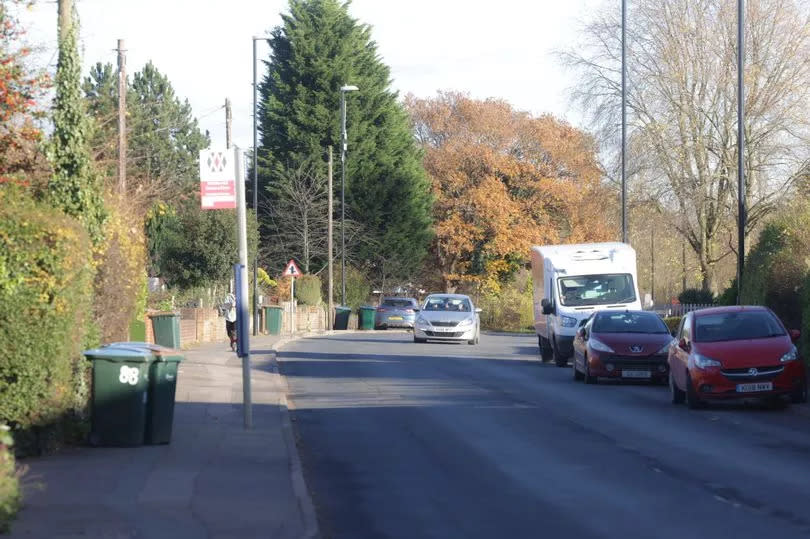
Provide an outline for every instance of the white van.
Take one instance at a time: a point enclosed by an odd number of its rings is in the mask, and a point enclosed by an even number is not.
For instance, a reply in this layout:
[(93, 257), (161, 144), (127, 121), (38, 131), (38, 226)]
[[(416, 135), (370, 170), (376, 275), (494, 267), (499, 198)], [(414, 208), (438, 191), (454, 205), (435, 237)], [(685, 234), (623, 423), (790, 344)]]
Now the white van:
[(630, 245), (619, 243), (595, 243), (563, 245), (537, 246), (531, 248), (531, 259), (533, 287), (534, 320), (542, 361), (554, 360), (557, 366), (565, 366), (573, 353), (573, 342), (579, 323), (598, 309), (642, 310), (637, 285), (636, 252)]

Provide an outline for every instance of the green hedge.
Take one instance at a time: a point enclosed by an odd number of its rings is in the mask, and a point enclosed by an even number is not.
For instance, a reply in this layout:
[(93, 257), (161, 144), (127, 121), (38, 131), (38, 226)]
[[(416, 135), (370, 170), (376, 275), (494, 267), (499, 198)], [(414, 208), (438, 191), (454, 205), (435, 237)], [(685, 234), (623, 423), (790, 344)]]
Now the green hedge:
[(23, 453), (47, 451), (65, 439), (65, 419), (86, 406), (87, 391), (86, 364), (80, 354), (91, 318), (92, 282), (93, 269), (91, 247), (86, 233), (78, 222), (51, 208), (33, 201), (27, 193), (18, 189), (0, 187), (0, 396), (0, 420), (19, 432), (15, 437)]
[(664, 322), (667, 326), (670, 332), (671, 333), (675, 331), (679, 328), (682, 318), (683, 317), (677, 316), (672, 317), (667, 317), (663, 319)]
[(20, 494), (18, 476), (16, 469), (14, 456), (12, 452), (13, 441), (6, 425), (0, 425), (0, 533), (5, 533), (9, 531), (11, 522), (14, 518), (20, 506), (21, 495)]
[(321, 289), (322, 285), (321, 280), (317, 275), (303, 275), (295, 280), (295, 295), (299, 302), (304, 305), (319, 305), (321, 302)]

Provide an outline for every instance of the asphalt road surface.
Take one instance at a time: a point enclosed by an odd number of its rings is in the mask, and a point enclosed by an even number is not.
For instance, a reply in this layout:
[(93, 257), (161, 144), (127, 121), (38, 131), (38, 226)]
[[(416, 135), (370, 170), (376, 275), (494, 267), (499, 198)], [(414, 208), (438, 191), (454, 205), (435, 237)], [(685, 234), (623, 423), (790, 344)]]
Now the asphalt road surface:
[(591, 387), (572, 380), (571, 370), (538, 363), (535, 336), (482, 335), (481, 345), (415, 344), (408, 333), (375, 332), (304, 339), (290, 344), (279, 354), (281, 370), (288, 378), (294, 421), (305, 474), (324, 538), (676, 538), (727, 537), (737, 539), (810, 537), (810, 418), (796, 409), (778, 409), (752, 404), (727, 405), (696, 411), (670, 404), (667, 387), (602, 383)]

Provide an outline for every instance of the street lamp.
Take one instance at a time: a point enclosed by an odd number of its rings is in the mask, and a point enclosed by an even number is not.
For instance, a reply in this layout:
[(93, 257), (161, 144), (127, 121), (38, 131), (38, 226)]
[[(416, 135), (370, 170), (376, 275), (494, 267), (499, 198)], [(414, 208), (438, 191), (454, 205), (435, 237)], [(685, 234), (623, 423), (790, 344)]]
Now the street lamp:
[(346, 165), (347, 142), (346, 121), (346, 105), (345, 98), (346, 92), (355, 91), (359, 90), (358, 86), (350, 85), (345, 85), (340, 88), (341, 128), (341, 135), (342, 139), (341, 154), (342, 175), (341, 188), (341, 288), (341, 304), (345, 306), (346, 293), (345, 288), (346, 279), (345, 270), (345, 189)]
[[(252, 36), (253, 52), (253, 162), (253, 208), (258, 220), (257, 200), (258, 186), (258, 157), (257, 134), (257, 70), (256, 66), (257, 62), (257, 41), (267, 38)], [(258, 293), (258, 250), (254, 252), (253, 269), (253, 336), (258, 335), (259, 316)]]

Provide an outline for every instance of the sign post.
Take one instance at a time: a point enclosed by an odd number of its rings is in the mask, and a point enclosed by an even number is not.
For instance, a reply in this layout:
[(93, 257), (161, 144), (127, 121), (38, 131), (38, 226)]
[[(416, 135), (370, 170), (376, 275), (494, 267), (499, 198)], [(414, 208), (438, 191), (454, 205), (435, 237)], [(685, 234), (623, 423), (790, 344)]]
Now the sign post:
[(250, 371), (249, 318), (248, 306), (249, 302), (247, 270), (247, 237), (245, 195), (245, 190), (239, 149), (235, 147), (231, 149), (209, 149), (201, 151), (199, 160), (201, 189), (200, 194), (202, 210), (237, 209), (238, 254), (239, 262), (234, 265), (235, 290), (237, 317), (236, 323), (237, 337), (237, 355), (242, 359), (244, 426), (247, 430), (252, 428), (252, 408)]
[(301, 272), (294, 260), (292, 258), (288, 263), (282, 275), (291, 277), (291, 293), (290, 310), (291, 314), (290, 327), (290, 332), (293, 336), (295, 332), (295, 297), (294, 293), (295, 289), (295, 277), (301, 275)]

